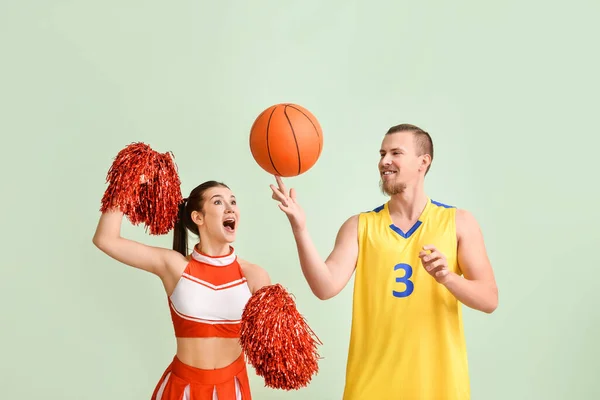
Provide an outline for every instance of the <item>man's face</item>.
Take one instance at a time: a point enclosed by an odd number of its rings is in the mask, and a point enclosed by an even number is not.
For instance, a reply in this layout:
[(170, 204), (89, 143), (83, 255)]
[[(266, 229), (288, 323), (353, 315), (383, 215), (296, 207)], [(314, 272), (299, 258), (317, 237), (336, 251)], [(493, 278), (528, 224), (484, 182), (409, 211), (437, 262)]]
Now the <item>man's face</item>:
[(419, 156), (417, 150), (414, 135), (411, 131), (404, 131), (386, 135), (382, 142), (380, 153), (380, 160), (378, 166), (380, 175), (382, 191), (386, 194), (391, 196), (395, 194), (402, 193), (408, 185), (417, 182), (423, 172), (425, 163), (423, 156)]

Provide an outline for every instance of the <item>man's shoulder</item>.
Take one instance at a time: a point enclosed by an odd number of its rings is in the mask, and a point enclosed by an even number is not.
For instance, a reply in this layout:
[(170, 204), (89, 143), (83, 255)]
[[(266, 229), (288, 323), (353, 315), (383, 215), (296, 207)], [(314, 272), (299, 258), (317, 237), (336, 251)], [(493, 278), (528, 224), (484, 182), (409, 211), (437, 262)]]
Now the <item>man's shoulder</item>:
[(433, 218), (436, 219), (445, 220), (452, 219), (454, 223), (456, 235), (458, 239), (472, 231), (479, 229), (479, 224), (472, 212), (467, 209), (459, 207), (455, 205), (445, 203), (437, 201), (431, 200), (433, 206)]
[(379, 215), (385, 208), (386, 204), (385, 202), (383, 203), (376, 204), (369, 208), (370, 207), (368, 207), (357, 213), (352, 217), (354, 217), (358, 218), (362, 216), (371, 215)]
[(457, 206), (446, 202), (439, 201), (434, 199), (430, 199), (431, 204), (436, 207), (438, 207), (444, 209), (457, 209)]
[(347, 218), (343, 223), (340, 228), (340, 230), (356, 229), (358, 225), (361, 213), (357, 213), (359, 214), (354, 214)]
[(455, 204), (448, 202), (438, 200), (434, 199), (430, 199), (430, 209), (429, 213), (432, 218), (445, 220), (449, 218), (454, 219), (456, 214), (458, 213), (459, 207)]
[(477, 220), (473, 214), (469, 210), (462, 208), (457, 208), (455, 212), (456, 229), (458, 234), (462, 232), (469, 231), (475, 229), (479, 229), (479, 225)]

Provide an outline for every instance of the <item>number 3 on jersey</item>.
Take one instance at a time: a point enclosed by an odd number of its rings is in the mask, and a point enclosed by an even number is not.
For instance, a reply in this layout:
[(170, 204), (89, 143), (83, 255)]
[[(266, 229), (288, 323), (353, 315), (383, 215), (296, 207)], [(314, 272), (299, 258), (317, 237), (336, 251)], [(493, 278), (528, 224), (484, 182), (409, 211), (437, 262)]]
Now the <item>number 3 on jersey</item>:
[(401, 284), (405, 286), (405, 289), (403, 291), (399, 291), (393, 290), (392, 293), (394, 297), (404, 298), (410, 296), (414, 290), (414, 283), (409, 279), (412, 277), (413, 271), (411, 266), (405, 263), (401, 263), (394, 266), (394, 272), (400, 269), (404, 271), (403, 276), (395, 278), (396, 282)]

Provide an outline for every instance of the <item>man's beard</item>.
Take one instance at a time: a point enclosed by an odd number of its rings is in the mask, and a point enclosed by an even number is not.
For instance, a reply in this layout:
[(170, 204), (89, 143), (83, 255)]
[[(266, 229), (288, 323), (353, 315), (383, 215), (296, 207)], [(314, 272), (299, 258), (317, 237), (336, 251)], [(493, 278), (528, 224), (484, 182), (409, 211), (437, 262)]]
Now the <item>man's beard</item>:
[(380, 180), (380, 189), (382, 193), (386, 195), (391, 196), (402, 193), (406, 189), (407, 185), (403, 183), (389, 182), (385, 182), (382, 180)]

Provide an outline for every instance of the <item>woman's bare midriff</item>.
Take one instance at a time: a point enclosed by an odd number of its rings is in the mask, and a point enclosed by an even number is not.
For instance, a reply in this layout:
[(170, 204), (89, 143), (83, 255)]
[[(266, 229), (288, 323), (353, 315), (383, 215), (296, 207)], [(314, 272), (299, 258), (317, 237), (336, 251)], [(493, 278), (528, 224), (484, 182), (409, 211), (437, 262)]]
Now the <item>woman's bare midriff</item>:
[(233, 338), (177, 338), (177, 357), (181, 362), (194, 367), (202, 369), (216, 369), (226, 367), (235, 361), (241, 355), (241, 347), (239, 343), (239, 339)]

